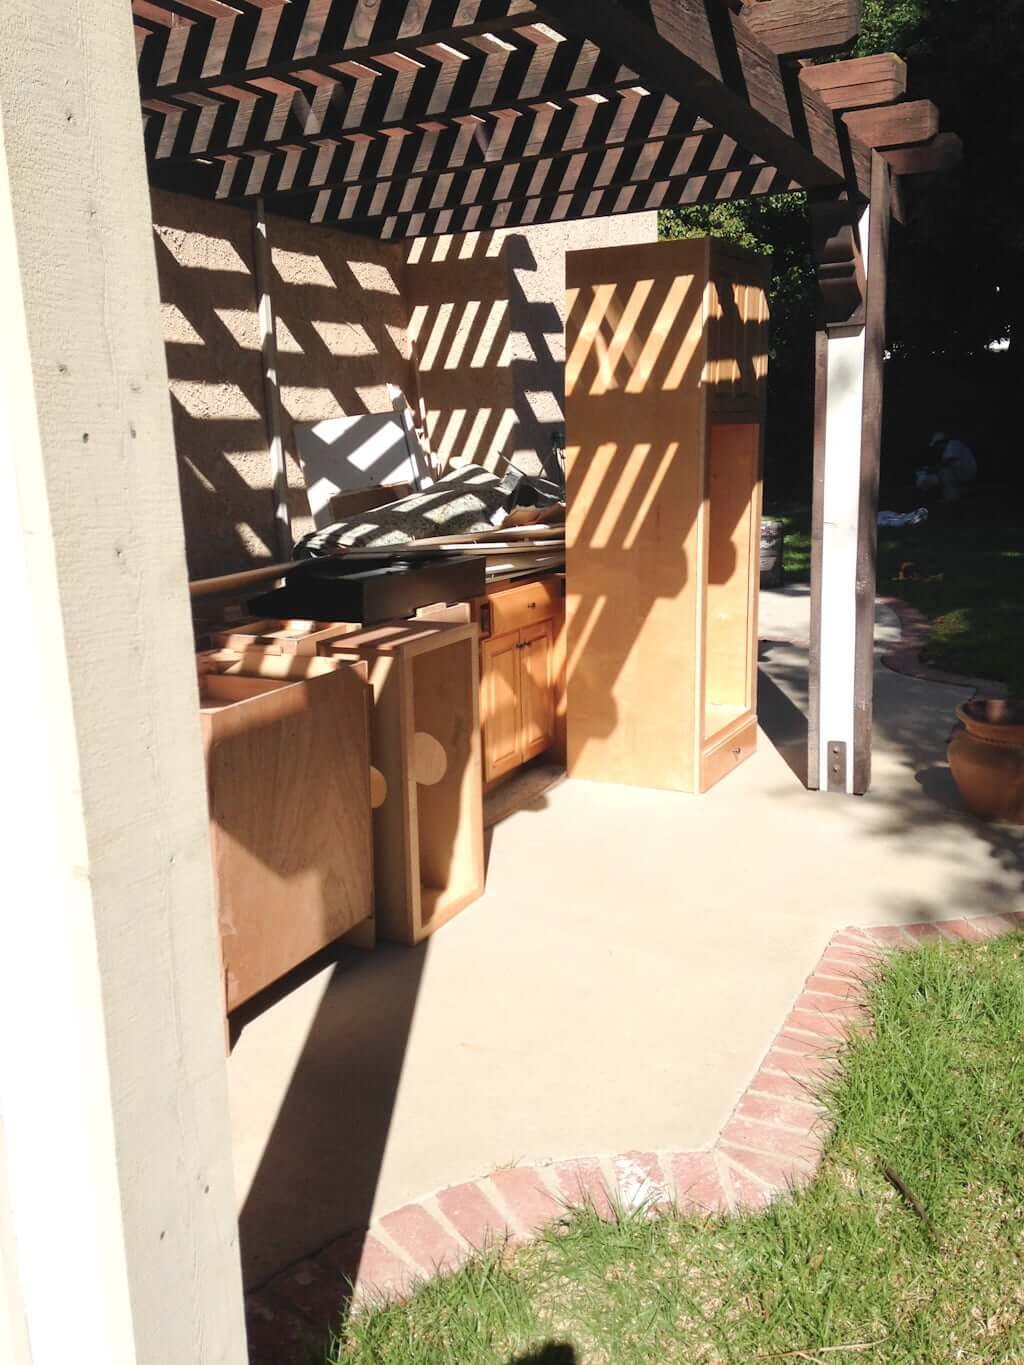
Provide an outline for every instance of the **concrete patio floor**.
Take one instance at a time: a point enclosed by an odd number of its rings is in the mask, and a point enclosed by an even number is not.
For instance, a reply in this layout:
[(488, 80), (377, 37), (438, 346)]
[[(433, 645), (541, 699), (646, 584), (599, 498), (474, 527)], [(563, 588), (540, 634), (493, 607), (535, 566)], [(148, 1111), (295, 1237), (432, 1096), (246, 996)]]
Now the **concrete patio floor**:
[[(493, 829), (486, 896), (418, 950), (384, 946), (369, 954), (346, 951), (245, 1024), (228, 1063), (245, 1277), (250, 1286), (342, 1233), (433, 1190), (509, 1165), (644, 1149), (696, 1149), (712, 1143), (833, 931), (840, 927), (951, 918), (1020, 909), (1024, 844), (1019, 830), (984, 826), (962, 813), (943, 758), (953, 710), (968, 690), (917, 681), (877, 667), (874, 789), (863, 800), (807, 793), (799, 778), (805, 731), (808, 600), (805, 589), (761, 594), (761, 738), (756, 756), (703, 799), (570, 781), (558, 785)], [(900, 636), (895, 615), (880, 606), (876, 637), (880, 652)]]

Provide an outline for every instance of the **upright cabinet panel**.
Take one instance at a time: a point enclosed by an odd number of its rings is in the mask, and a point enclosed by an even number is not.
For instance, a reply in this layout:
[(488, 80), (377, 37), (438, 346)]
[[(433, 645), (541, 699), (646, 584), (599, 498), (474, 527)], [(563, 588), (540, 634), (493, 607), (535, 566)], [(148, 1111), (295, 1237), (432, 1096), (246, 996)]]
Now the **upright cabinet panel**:
[(484, 642), (481, 647), (481, 690), (484, 761), (484, 781), (491, 782), (522, 763), (520, 752), (520, 721), (518, 633), (513, 632)]
[(552, 683), (552, 658), (553, 628), (550, 620), (519, 632), (518, 652), (519, 657), (522, 735), (521, 744), (525, 760), (535, 757), (550, 747), (554, 737), (554, 697)]
[(752, 751), (756, 729), (754, 702), (761, 440), (767, 355), (765, 262), (707, 239), (575, 252), (567, 255), (566, 398), (567, 479), (568, 763), (570, 774), (595, 780), (692, 792), (704, 790)]
[(371, 746), (373, 762), (382, 776), (382, 799), (374, 811), (374, 855), (377, 926), (381, 936), (408, 943), (417, 943), (482, 894), (484, 884), (479, 689), (478, 634), (476, 624), (447, 624), (423, 620), (384, 624), (321, 646), (330, 659), (367, 662), (373, 695)]
[(559, 576), (549, 575), (540, 579), (492, 587), (487, 596), (473, 603), (474, 616), (481, 628), (481, 713), (483, 744), (484, 781), (492, 784), (525, 763), (550, 751), (559, 759), (564, 755), (564, 737), (559, 728), (560, 707), (564, 715), (564, 618), (562, 586)]

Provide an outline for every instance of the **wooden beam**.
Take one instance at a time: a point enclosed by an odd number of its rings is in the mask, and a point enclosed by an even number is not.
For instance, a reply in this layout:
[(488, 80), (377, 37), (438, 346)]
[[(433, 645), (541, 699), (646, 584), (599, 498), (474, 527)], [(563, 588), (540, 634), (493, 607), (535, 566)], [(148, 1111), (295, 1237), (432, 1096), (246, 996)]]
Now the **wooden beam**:
[(832, 109), (838, 111), (871, 107), (894, 102), (903, 98), (907, 87), (907, 64), (895, 54), (881, 54), (873, 56), (801, 67), (799, 79), (802, 86), (816, 93), (820, 99)]
[(845, 113), (842, 117), (848, 128), (865, 145), (879, 150), (904, 146), (928, 141), (938, 133), (940, 120), (938, 109), (931, 100), (920, 100), (894, 105)]
[(861, 19), (861, 0), (748, 0), (742, 7), (740, 17), (764, 45), (778, 55), (795, 56), (819, 55), (844, 49), (859, 35)]
[(700, 0), (558, 0), (545, 0), (544, 8), (557, 28), (591, 38), (636, 71), (643, 85), (666, 92), (806, 188), (849, 185), (866, 197), (870, 184), (870, 154), (835, 118), (817, 94), (800, 86), (796, 71), (785, 70), (779, 58), (725, 7)]
[(265, 418), (274, 512), (275, 541), (278, 554), (284, 559), (292, 554), (293, 543), (291, 528), (287, 464), (283, 441), (276, 322), (272, 293), (273, 267), (268, 223), (263, 200), (259, 198), (253, 208), (253, 282), (256, 288), (258, 317), (261, 339), (261, 352)]
[(963, 142), (956, 133), (941, 133), (925, 145), (884, 151), (884, 157), (895, 174), (907, 176), (944, 172), (954, 169), (961, 164), (963, 157)]
[(867, 292), (865, 306), (864, 366), (856, 575), (856, 612), (852, 792), (860, 796), (870, 788), (873, 726), (874, 648), (878, 500), (881, 447), (890, 215), (891, 170), (878, 152), (873, 155), (872, 189), (869, 228)]

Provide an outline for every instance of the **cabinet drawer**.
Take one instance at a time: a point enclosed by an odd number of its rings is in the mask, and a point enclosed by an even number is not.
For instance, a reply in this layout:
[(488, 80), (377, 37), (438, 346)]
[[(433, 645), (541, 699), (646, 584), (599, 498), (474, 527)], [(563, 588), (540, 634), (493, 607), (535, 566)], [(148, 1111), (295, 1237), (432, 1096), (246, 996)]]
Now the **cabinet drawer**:
[(543, 580), (508, 589), (490, 595), (487, 600), (490, 611), (492, 636), (497, 636), (524, 628), (552, 618), (555, 614), (557, 606), (555, 585), (553, 581)]

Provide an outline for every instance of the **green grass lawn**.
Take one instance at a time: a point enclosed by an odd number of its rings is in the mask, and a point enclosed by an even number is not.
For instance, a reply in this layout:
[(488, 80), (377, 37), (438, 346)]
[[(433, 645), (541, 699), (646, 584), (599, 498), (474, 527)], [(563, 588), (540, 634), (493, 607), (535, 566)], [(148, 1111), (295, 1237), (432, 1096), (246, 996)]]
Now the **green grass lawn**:
[[(899, 596), (926, 614), (933, 624), (925, 656), (934, 666), (954, 672), (985, 677), (1007, 683), (1014, 695), (1024, 697), (1024, 517), (1014, 514), (1009, 500), (975, 498), (961, 504), (933, 506), (927, 523), (900, 530), (879, 529), (878, 593)], [(807, 508), (780, 508), (778, 514), (787, 524), (785, 562), (789, 581), (808, 581), (810, 573), (810, 514)]]
[[(759, 1214), (730, 1218), (624, 1215), (610, 1224), (582, 1211), (529, 1248), (484, 1256), (453, 1277), (430, 1282), (408, 1303), (361, 1313), (349, 1321), (329, 1357), (330, 1365), (622, 1365), (656, 1363), (751, 1365), (753, 1361), (870, 1362), (880, 1365), (1008, 1365), (1024, 1356), (1024, 936), (977, 945), (935, 943), (894, 957), (870, 991), (874, 1032), (856, 1039), (825, 1099), (837, 1127), (816, 1182)], [(882, 1174), (888, 1165), (921, 1206), (917, 1212)]]

